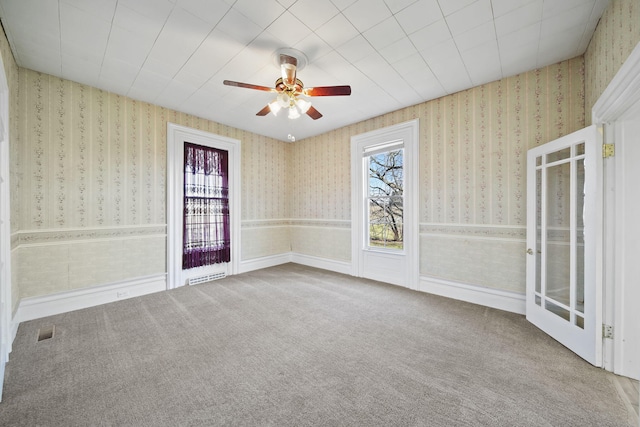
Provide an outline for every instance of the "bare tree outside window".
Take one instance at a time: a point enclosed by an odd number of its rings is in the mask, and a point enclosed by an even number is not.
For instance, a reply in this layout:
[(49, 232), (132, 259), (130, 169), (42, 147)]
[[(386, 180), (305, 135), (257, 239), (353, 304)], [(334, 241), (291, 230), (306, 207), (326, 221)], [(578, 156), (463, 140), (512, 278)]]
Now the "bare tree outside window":
[(403, 250), (403, 176), (404, 172), (403, 161), (403, 149), (397, 149), (369, 156), (368, 161), (369, 167), (368, 182), (369, 246)]

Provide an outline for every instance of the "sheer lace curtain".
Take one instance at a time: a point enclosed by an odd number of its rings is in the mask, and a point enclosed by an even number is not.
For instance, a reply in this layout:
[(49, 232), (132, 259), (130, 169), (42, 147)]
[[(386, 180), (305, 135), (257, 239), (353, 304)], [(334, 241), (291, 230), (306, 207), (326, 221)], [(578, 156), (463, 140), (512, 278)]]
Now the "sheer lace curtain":
[(184, 178), (183, 259), (183, 270), (207, 265), (230, 262), (230, 238), (229, 215), (228, 182), (228, 152), (212, 148), (185, 142)]

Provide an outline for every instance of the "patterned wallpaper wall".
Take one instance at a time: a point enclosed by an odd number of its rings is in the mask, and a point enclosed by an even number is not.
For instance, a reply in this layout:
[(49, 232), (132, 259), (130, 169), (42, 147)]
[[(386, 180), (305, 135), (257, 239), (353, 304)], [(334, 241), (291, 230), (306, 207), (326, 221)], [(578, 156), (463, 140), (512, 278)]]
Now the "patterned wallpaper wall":
[[(8, 143), (9, 147), (10, 165), (16, 165), (20, 163), (17, 147), (19, 146), (18, 127), (18, 111), (19, 93), (18, 89), (19, 73), (19, 69), (14, 59), (8, 42), (3, 31), (0, 34), (0, 52), (7, 81), (9, 92), (9, 123), (4, 125), (9, 127), (9, 141), (4, 143)], [(12, 219), (16, 217), (17, 213), (18, 199), (19, 194), (11, 184), (17, 180), (15, 168), (10, 168), (9, 175), (10, 187), (10, 215)], [(14, 259), (12, 259), (12, 277), (11, 286), (12, 306), (14, 311), (19, 301), (19, 291), (15, 275), (16, 271)], [(12, 220), (10, 224), (11, 233), (17, 230), (17, 226)], [(10, 236), (0, 236), (1, 239), (8, 239)]]
[[(4, 35), (0, 36), (0, 49), (9, 78), (11, 105), (11, 189), (13, 294), (14, 306), (18, 299), (166, 271), (164, 243), (165, 236), (166, 125), (167, 121), (242, 140), (242, 259), (292, 252), (349, 263), (350, 259), (350, 136), (416, 118), (420, 118), (420, 275), (522, 292), (524, 288), (525, 162), (527, 149), (583, 127), (587, 113), (640, 38), (640, 8), (636, 0), (611, 0), (584, 58), (577, 58), (400, 110), (309, 139), (288, 144), (68, 81), (17, 68)], [(126, 254), (137, 254), (143, 262), (132, 264)]]
[[(520, 292), (524, 292), (524, 230), (526, 223), (526, 153), (528, 149), (584, 127), (584, 61), (579, 57), (404, 109), (294, 144), (290, 179), (294, 184), (291, 200), (294, 224), (312, 231), (323, 230), (324, 239), (335, 242), (332, 258), (339, 260), (350, 259), (350, 136), (416, 118), (420, 118), (420, 225), (421, 275)], [(326, 249), (317, 242), (309, 245), (304, 238), (292, 242), (294, 251), (313, 255)]]
[(526, 225), (526, 200), (525, 187), (527, 150), (584, 127), (584, 74), (582, 57), (570, 60), (464, 91), (421, 105), (421, 222), (459, 224)]
[[(287, 144), (188, 115), (59, 78), (24, 69), (20, 80), (21, 102), (21, 124), (19, 133), (23, 143), (20, 148), (26, 160), (20, 171), (24, 186), (20, 203), (19, 229), (25, 230), (166, 224), (166, 125), (171, 122), (238, 139), (242, 142), (243, 204), (243, 219), (285, 218), (286, 204), (282, 201), (287, 189), (284, 177)], [(268, 173), (275, 181), (274, 185), (265, 177)]]
[(601, 19), (585, 54), (586, 74), (586, 109), (587, 115), (586, 120), (587, 124), (591, 124), (591, 110), (598, 99), (632, 51), (640, 41), (640, 2), (636, 0), (611, 0)]
[[(166, 126), (170, 122), (241, 140), (242, 146), (242, 218), (244, 227), (245, 221), (287, 218), (287, 182), (285, 175), (289, 146), (285, 143), (62, 79), (21, 68), (19, 83), (19, 143), (16, 149), (15, 176), (12, 185), (18, 195), (14, 208), (12, 242), (20, 297), (28, 297), (166, 272)], [(260, 224), (250, 224), (255, 240), (267, 243), (269, 239), (261, 239)], [(264, 255), (279, 249), (268, 245), (262, 248)]]

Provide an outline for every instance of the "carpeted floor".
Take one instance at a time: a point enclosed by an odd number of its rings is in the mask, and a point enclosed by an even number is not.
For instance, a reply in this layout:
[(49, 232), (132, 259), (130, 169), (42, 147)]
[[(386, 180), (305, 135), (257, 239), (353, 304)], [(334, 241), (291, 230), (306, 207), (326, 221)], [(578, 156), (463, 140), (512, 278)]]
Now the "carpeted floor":
[[(20, 324), (7, 370), (0, 412), (0, 425), (23, 426), (192, 426), (197, 425), (284, 426), (627, 426), (630, 422), (626, 408), (618, 396), (609, 373), (589, 365), (531, 325), (522, 316), (290, 263), (209, 283), (145, 296)], [(38, 329), (55, 325), (55, 337), (37, 342)]]

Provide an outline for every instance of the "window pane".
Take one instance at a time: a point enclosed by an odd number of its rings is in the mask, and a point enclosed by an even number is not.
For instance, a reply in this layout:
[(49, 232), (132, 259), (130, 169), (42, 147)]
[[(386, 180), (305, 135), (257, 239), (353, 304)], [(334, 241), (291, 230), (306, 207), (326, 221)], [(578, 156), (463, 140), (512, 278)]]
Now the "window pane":
[(576, 219), (575, 217), (577, 233), (576, 238), (576, 269), (575, 274), (576, 278), (575, 307), (578, 312), (584, 313), (584, 303), (585, 295), (584, 290), (585, 280), (584, 269), (585, 265), (584, 238), (584, 216), (583, 218), (585, 196), (584, 191), (585, 176), (584, 159), (581, 159), (576, 162), (576, 181)]
[[(536, 253), (534, 254), (536, 262), (535, 277), (535, 292), (539, 294), (542, 292), (542, 274), (541, 276), (542, 268), (542, 202), (542, 171), (537, 169), (536, 174), (536, 235), (535, 239), (536, 243), (535, 248)], [(539, 300), (536, 304), (540, 305)]]
[(546, 235), (546, 296), (566, 306), (570, 306), (570, 287), (571, 281), (570, 260), (571, 256), (570, 233), (570, 225), (571, 219), (570, 212), (570, 175), (571, 167), (570, 163), (563, 163), (547, 169), (546, 196), (547, 201), (546, 218), (547, 222)]
[(368, 166), (368, 246), (373, 247), (381, 247), (391, 249), (403, 249), (403, 149), (397, 149), (382, 153), (377, 153), (367, 158)]
[(547, 154), (547, 158), (545, 162), (550, 163), (561, 160), (571, 157), (571, 147), (567, 147), (567, 148)]
[(373, 155), (369, 157), (369, 196), (398, 196), (403, 194), (403, 149)]

